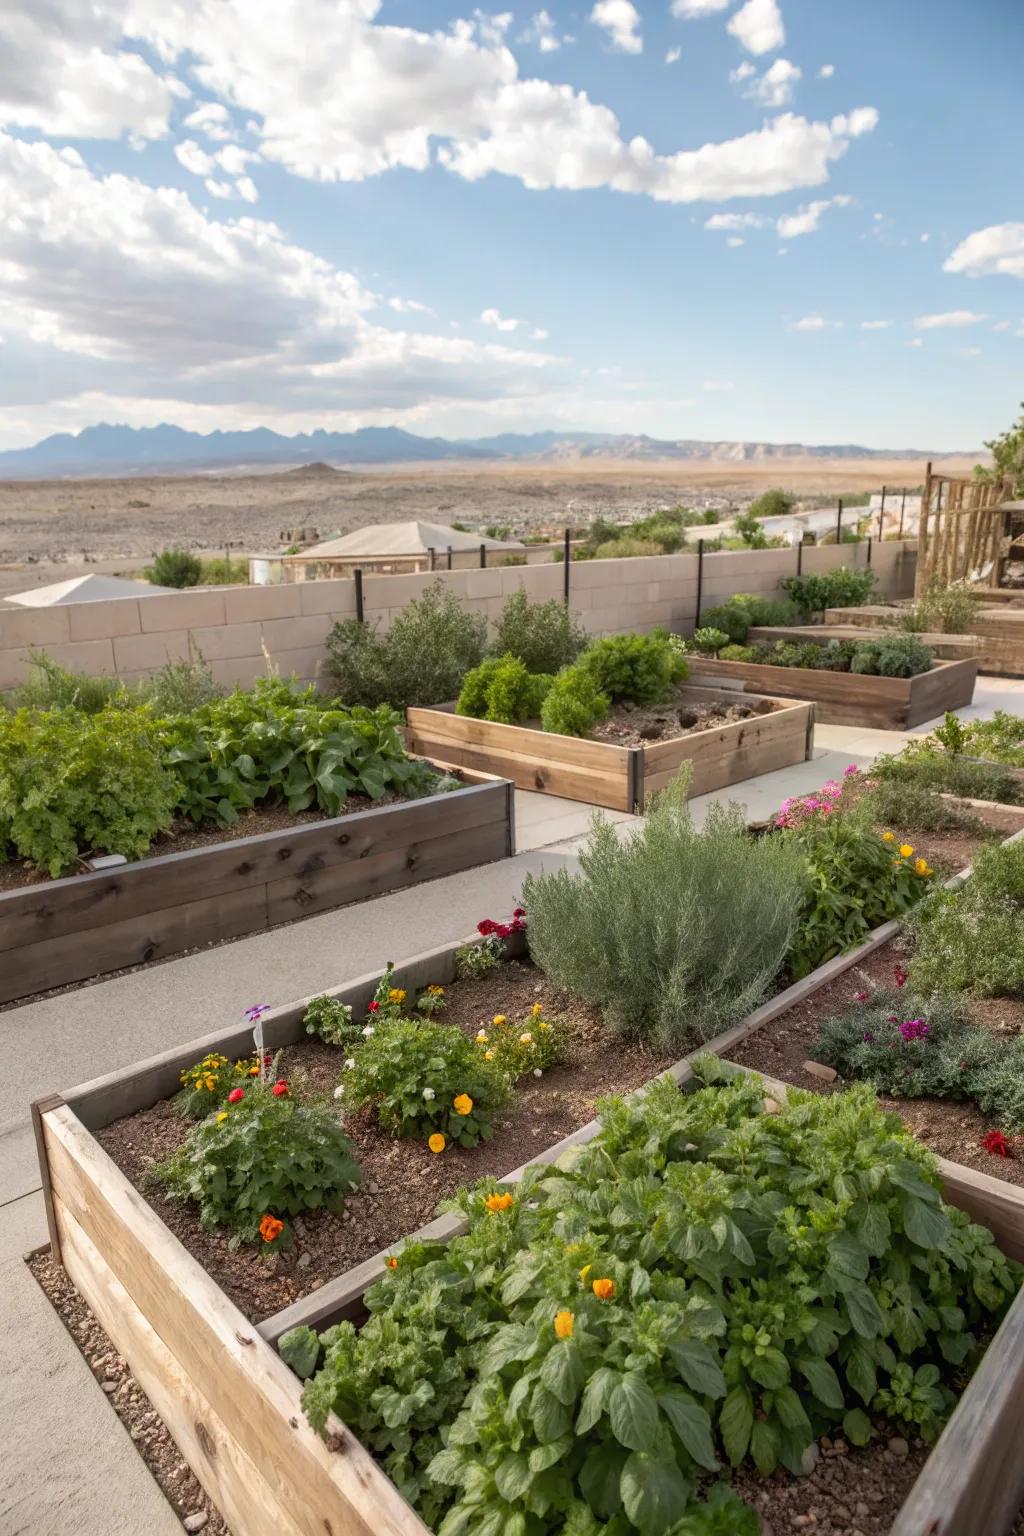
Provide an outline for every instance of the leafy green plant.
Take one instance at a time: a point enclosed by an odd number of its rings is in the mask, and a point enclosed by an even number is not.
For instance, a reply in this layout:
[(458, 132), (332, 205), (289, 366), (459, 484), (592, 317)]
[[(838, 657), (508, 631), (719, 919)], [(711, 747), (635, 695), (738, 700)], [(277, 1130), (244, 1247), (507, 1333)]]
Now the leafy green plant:
[(885, 778), (879, 781), (864, 796), (862, 802), (866, 813), (876, 827), (894, 829), (904, 832), (960, 831), (975, 836), (989, 836), (989, 830), (972, 811), (944, 797), (926, 783)]
[(464, 607), (440, 578), (398, 614), (385, 636), (376, 629), (347, 620), (336, 625), (327, 638), (327, 668), (338, 684), (340, 696), (348, 703), (374, 706), (387, 703), (400, 710), (412, 705), (434, 705), (457, 697), (464, 675), (482, 661), (486, 638), (486, 619)]
[(57, 877), (87, 853), (119, 853), (130, 859), (144, 855), (155, 835), (171, 825), (176, 798), (174, 775), (167, 770), (153, 719), (147, 710), (111, 708), (89, 715), (71, 706), (49, 710), (20, 709), (12, 713), (0, 711), (0, 858), (11, 850)]
[(946, 988), (977, 996), (1024, 996), (1024, 843), (990, 844), (979, 850), (973, 860), (971, 877), (959, 888), (935, 890), (913, 915), (912, 926), (916, 948), (910, 965), (914, 985), (924, 992)]
[(968, 633), (978, 610), (980, 600), (968, 581), (960, 580), (944, 586), (940, 583), (933, 583), (923, 595), (917, 606), (930, 627), (949, 633)]
[(985, 760), (1019, 767), (1024, 766), (1024, 718), (997, 709), (991, 719), (984, 720), (962, 721), (954, 712), (947, 712), (943, 725), (934, 731), (934, 740), (946, 751), (953, 754), (964, 754)]
[(205, 1057), (182, 1072), (180, 1078), (182, 1087), (174, 1101), (176, 1108), (188, 1118), (202, 1118), (223, 1106), (230, 1092), (249, 1086), (250, 1080), (261, 1075), (258, 1055), (234, 1062), (221, 1053), (211, 1051)]
[(524, 904), (530, 913), (529, 946), (534, 959), (549, 978), (601, 1008), (611, 1026), (661, 1047), (689, 1048), (720, 1032), (758, 1004), (780, 968), (791, 940), (801, 895), (801, 859), (782, 838), (749, 838), (740, 806), (712, 805), (702, 828), (694, 826), (687, 807), (685, 776), (658, 797), (635, 836), (620, 840), (611, 824), (596, 814), (588, 840), (579, 857), (580, 873), (564, 870), (525, 877)]
[(755, 659), (755, 652), (753, 647), (734, 644), (727, 644), (718, 651), (718, 659), (726, 661), (736, 661), (748, 663)]
[(493, 1118), (509, 1097), (508, 1079), (483, 1058), (483, 1054), (456, 1026), (415, 1019), (398, 1019), (370, 1027), (368, 1037), (347, 1064), (341, 1083), (345, 1108), (370, 1109), (383, 1130), (397, 1137), (441, 1137), (441, 1145), (430, 1150), (442, 1151), (448, 1139), (468, 1148), (493, 1135)]
[(589, 636), (565, 604), (555, 599), (542, 603), (531, 603), (524, 589), (520, 588), (507, 599), (496, 626), (493, 648), (496, 655), (510, 654), (523, 662), (530, 673), (552, 674), (573, 663), (589, 642)]
[[(761, 1081), (746, 1075), (686, 1095), (662, 1080), (631, 1101), (606, 1102), (599, 1136), (558, 1167), (529, 1169), (520, 1186), (500, 1193), (490, 1180), (453, 1201), (469, 1230), (447, 1243), (409, 1241), (366, 1299), (370, 1318), (359, 1331), (350, 1323), (289, 1341), (306, 1374), (303, 1407), (313, 1427), (326, 1435), (330, 1414), (338, 1414), (440, 1536), (469, 1532), (507, 1536), (596, 1536), (602, 1531), (649, 1536), (738, 1536), (757, 1527), (727, 1489), (718, 1486), (704, 1506), (695, 1492), (707, 1473), (752, 1461), (764, 1477), (780, 1465), (799, 1473), (807, 1447), (824, 1432), (862, 1444), (874, 1434), (870, 1415), (887, 1412), (933, 1440), (983, 1348), (981, 1338), (1007, 1309), (1019, 1282), (1019, 1267), (1001, 1255), (990, 1233), (942, 1202), (932, 1156), (877, 1109), (870, 1087), (826, 1097), (792, 1090), (780, 1113), (766, 1115)], [(693, 1063), (705, 1082), (726, 1071), (706, 1057)]]
[(740, 644), (746, 642), (751, 626), (786, 626), (801, 622), (801, 613), (793, 602), (754, 594), (734, 594), (724, 603), (705, 610), (701, 616), (704, 624), (724, 631), (733, 643)]
[(340, 1047), (352, 1047), (362, 1040), (361, 1027), (353, 1022), (351, 1005), (342, 1002), (338, 999), (327, 995), (321, 995), (311, 999), (303, 1017), (306, 1033), (314, 1035), (329, 1045)]
[(243, 584), (249, 584), (249, 566), (247, 558), (231, 559), (227, 557), (214, 557), (200, 561), (200, 584), (213, 586)]
[(929, 671), (933, 665), (933, 652), (913, 634), (885, 635), (857, 644), (850, 665), (850, 672), (858, 674), (908, 678)]
[(467, 980), (476, 980), (492, 972), (501, 962), (504, 956), (504, 944), (498, 935), (491, 933), (463, 945), (457, 950), (455, 961), (457, 978)]
[(826, 608), (862, 605), (867, 601), (876, 583), (876, 573), (870, 568), (857, 569), (845, 566), (840, 566), (826, 572), (785, 578), (780, 584), (789, 597), (808, 618), (822, 614)]
[(4, 702), (12, 709), (25, 708), (39, 710), (74, 708), (84, 714), (95, 714), (114, 705), (127, 708), (133, 700), (119, 677), (92, 676), (67, 670), (42, 651), (30, 651), (29, 662), (32, 672), (29, 681), (4, 696)]
[(239, 1099), (197, 1124), (179, 1149), (153, 1171), (153, 1179), (174, 1197), (196, 1203), (203, 1228), (225, 1227), (231, 1231), (230, 1247), (262, 1237), (266, 1247), (287, 1245), (286, 1218), (323, 1207), (340, 1214), (346, 1196), (358, 1186), (360, 1174), (349, 1144), (332, 1110), (314, 1102), (304, 1102), (283, 1080), (258, 1082), (254, 1079)]
[[(936, 747), (930, 737), (927, 741), (912, 741), (900, 754), (883, 756), (875, 761), (871, 772), (875, 779), (889, 783), (911, 784), (934, 791), (1005, 804), (1021, 803), (1024, 799), (1024, 782), (1013, 778), (1003, 766), (985, 762), (976, 763)], [(963, 728), (956, 716), (951, 716), (959, 730)]]
[(779, 488), (773, 488), (761, 494), (753, 500), (747, 510), (747, 515), (756, 519), (790, 515), (795, 504), (795, 499)]
[(548, 676), (529, 672), (524, 662), (511, 654), (488, 658), (465, 676), (456, 706), (456, 714), (513, 724), (536, 718), (553, 680)]
[(181, 589), (193, 587), (199, 584), (202, 572), (201, 562), (194, 554), (180, 549), (170, 548), (162, 551), (154, 556), (153, 564), (144, 571), (145, 576), (154, 585)]
[(688, 669), (685, 659), (671, 644), (667, 633), (660, 628), (645, 635), (630, 633), (603, 637), (592, 644), (576, 665), (590, 675), (600, 692), (613, 702), (628, 700), (638, 704), (657, 703), (667, 696), (673, 685), (686, 677)]
[(691, 643), (693, 648), (698, 654), (707, 655), (716, 655), (731, 642), (728, 632), (711, 627), (701, 627), (694, 630)]
[(492, 1025), (477, 1032), (475, 1042), (486, 1060), (513, 1082), (526, 1075), (541, 1076), (548, 1068), (561, 1064), (568, 1058), (569, 1032), (565, 1023), (558, 1020), (551, 1021), (544, 1018), (542, 1007), (538, 1002), (522, 1020), (517, 1021), (500, 1014), (494, 1016)]
[(138, 700), (149, 704), (154, 714), (167, 717), (193, 713), (221, 696), (222, 691), (215, 682), (209, 665), (201, 658), (196, 661), (183, 661), (169, 662), (138, 687)]
[(607, 716), (610, 707), (609, 700), (590, 671), (578, 663), (557, 674), (544, 700), (541, 710), (541, 723), (545, 731), (572, 736), (584, 737)]

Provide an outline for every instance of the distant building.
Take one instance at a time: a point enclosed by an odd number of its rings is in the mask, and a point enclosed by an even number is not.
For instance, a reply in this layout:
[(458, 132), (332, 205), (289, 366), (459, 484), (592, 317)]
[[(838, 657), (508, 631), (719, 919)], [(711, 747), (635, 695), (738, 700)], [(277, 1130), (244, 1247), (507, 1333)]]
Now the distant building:
[(447, 569), (449, 549), (454, 569), (480, 564), (481, 547), (488, 563), (502, 564), (502, 557), (525, 557), (527, 547), (518, 541), (490, 539), (447, 526), (417, 521), (371, 525), (313, 546), (299, 553), (280, 557), (283, 580), (289, 582), (348, 576), (356, 568), (375, 574), (392, 574)]
[(6, 601), (23, 606), (42, 607), (124, 598), (137, 598), (174, 592), (178, 589), (159, 586), (145, 581), (139, 581), (101, 574), (88, 574), (50, 585), (38, 587), (19, 593), (7, 595)]

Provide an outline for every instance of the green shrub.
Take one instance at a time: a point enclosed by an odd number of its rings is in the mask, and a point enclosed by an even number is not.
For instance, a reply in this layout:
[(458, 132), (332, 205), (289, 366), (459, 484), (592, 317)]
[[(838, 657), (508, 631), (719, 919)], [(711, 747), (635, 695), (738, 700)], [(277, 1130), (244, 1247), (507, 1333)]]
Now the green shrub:
[(1024, 766), (1024, 718), (997, 709), (992, 718), (987, 720), (962, 721), (954, 712), (947, 712), (943, 726), (934, 731), (934, 739), (949, 753), (959, 753), (993, 762), (1019, 767)]
[(930, 739), (924, 742), (912, 742), (900, 754), (881, 757), (873, 764), (872, 775), (880, 781), (919, 785), (930, 790), (1011, 805), (1024, 802), (1024, 783), (1011, 777), (1005, 768), (995, 763), (975, 763), (936, 748)]
[(154, 714), (165, 717), (193, 713), (221, 696), (222, 691), (215, 682), (210, 667), (201, 659), (195, 662), (187, 661), (170, 662), (138, 686), (138, 699), (149, 704)]
[(729, 635), (725, 631), (711, 627), (702, 627), (694, 630), (691, 643), (694, 650), (700, 655), (715, 655), (730, 644)]
[[(722, 1464), (754, 1464), (764, 1478), (780, 1465), (799, 1475), (808, 1449), (822, 1433), (863, 1445), (880, 1414), (902, 1418), (911, 1434), (933, 1441), (1020, 1283), (1020, 1268), (1000, 1252), (991, 1233), (942, 1201), (935, 1159), (878, 1108), (868, 1087), (826, 1097), (792, 1090), (779, 1114), (764, 1114), (763, 1083), (748, 1077), (684, 1094), (662, 1080), (633, 1100), (605, 1103), (600, 1133), (564, 1167), (533, 1169), (497, 1203), (493, 1181), (463, 1192), (454, 1203), (468, 1229), (447, 1243), (406, 1241), (388, 1274), (365, 1294), (370, 1319), (289, 1341), (308, 1381), (302, 1403), (312, 1427), (326, 1437), (335, 1414), (372, 1453), (431, 1529), (443, 1532), (595, 1536), (600, 1531), (672, 1536), (749, 1536), (758, 1518), (719, 1486), (706, 1506), (698, 1490)], [(716, 1070), (706, 1058), (694, 1064), (704, 1078)]]
[(780, 584), (789, 597), (809, 619), (823, 612), (826, 608), (862, 605), (867, 601), (876, 583), (876, 573), (870, 568), (858, 569), (843, 566), (818, 574), (785, 578)]
[(200, 561), (200, 584), (214, 586), (241, 584), (249, 584), (249, 565), (247, 559), (241, 558), (233, 560), (227, 557), (214, 557)]
[(421, 1020), (398, 1019), (369, 1027), (369, 1035), (347, 1064), (341, 1083), (346, 1108), (371, 1110), (382, 1129), (393, 1136), (429, 1138), (436, 1133), (467, 1148), (492, 1137), (494, 1114), (509, 1100), (508, 1079), (483, 1058), (483, 1052), (456, 1026)]
[(493, 1024), (478, 1031), (475, 1042), (485, 1059), (512, 1082), (529, 1075), (540, 1077), (545, 1070), (564, 1063), (568, 1056), (569, 1030), (565, 1023), (557, 1019), (553, 1022), (544, 1019), (542, 1007), (538, 1002), (520, 1022), (500, 1014), (495, 1015)]
[(801, 622), (800, 612), (793, 602), (751, 594), (734, 594), (725, 603), (706, 610), (702, 615), (703, 624), (723, 630), (733, 643), (741, 644), (746, 641), (750, 628), (756, 626), (786, 626)]
[(352, 1007), (331, 996), (321, 995), (310, 999), (303, 1018), (306, 1033), (314, 1035), (329, 1045), (340, 1047), (351, 1047), (362, 1042), (362, 1028), (352, 1020)]
[(665, 552), (661, 544), (652, 540), (625, 535), (602, 543), (595, 548), (591, 557), (598, 560), (607, 559), (650, 557), (658, 556)]
[(961, 580), (944, 587), (940, 584), (933, 584), (925, 593), (917, 605), (922, 614), (928, 621), (927, 626), (948, 633), (969, 633), (979, 606), (979, 599), (968, 581)]
[(544, 700), (541, 712), (542, 727), (545, 731), (566, 735), (584, 737), (607, 716), (610, 707), (608, 699), (589, 670), (578, 663), (565, 669), (556, 676)]
[(519, 589), (507, 599), (496, 627), (493, 649), (496, 655), (510, 654), (522, 661), (530, 673), (553, 674), (575, 661), (588, 644), (589, 637), (565, 604), (555, 599), (542, 603), (531, 603), (523, 589)]
[(54, 710), (0, 712), (0, 858), (11, 850), (57, 877), (88, 853), (119, 853), (130, 859), (144, 855), (156, 833), (170, 827), (177, 796), (174, 776), (166, 767), (154, 721), (147, 710), (113, 708), (89, 715), (69, 706)]
[(746, 516), (756, 519), (789, 515), (795, 504), (795, 498), (778, 488), (773, 488), (763, 493), (753, 500), (747, 510)]
[(498, 935), (491, 933), (461, 946), (456, 953), (456, 974), (458, 979), (473, 980), (479, 979), (496, 969), (504, 957), (505, 952), (503, 942)]
[(332, 1111), (314, 1102), (304, 1103), (286, 1084), (252, 1081), (240, 1101), (201, 1121), (172, 1156), (153, 1170), (152, 1178), (176, 1198), (196, 1202), (203, 1228), (225, 1227), (231, 1230), (230, 1247), (262, 1237), (266, 1250), (286, 1246), (290, 1235), (287, 1226), (270, 1238), (260, 1228), (266, 1216), (279, 1221), (323, 1208), (340, 1214), (346, 1196), (359, 1185), (360, 1171), (351, 1154), (351, 1146)]
[(200, 580), (202, 572), (201, 563), (198, 557), (188, 551), (170, 548), (155, 555), (152, 566), (145, 569), (144, 575), (154, 585), (181, 589), (197, 586)]
[(923, 993), (944, 988), (977, 996), (1024, 996), (1024, 843), (990, 844), (976, 853), (970, 879), (956, 890), (936, 889), (913, 915), (912, 925), (916, 946), (910, 969), (914, 985)]
[(611, 1026), (662, 1047), (689, 1048), (727, 1027), (760, 1002), (783, 962), (792, 934), (801, 893), (801, 859), (783, 838), (750, 839), (739, 806), (712, 805), (702, 829), (695, 828), (686, 805), (684, 780), (658, 797), (637, 834), (621, 841), (610, 824), (597, 814), (576, 874), (566, 870), (527, 876), (523, 902), (530, 914), (528, 938), (533, 959), (552, 980), (601, 1008)]
[(687, 676), (688, 670), (685, 658), (672, 645), (666, 631), (657, 629), (646, 635), (631, 633), (604, 637), (596, 641), (584, 654), (577, 665), (592, 677), (599, 690), (613, 702), (628, 700), (638, 704), (656, 703), (666, 698), (674, 684)]
[(755, 652), (753, 647), (736, 644), (726, 644), (717, 652), (719, 660), (736, 661), (748, 663), (755, 659)]
[(523, 661), (510, 654), (487, 659), (465, 676), (456, 706), (456, 714), (512, 724), (536, 718), (552, 682), (549, 676), (530, 673)]
[(29, 663), (33, 671), (29, 681), (5, 696), (5, 701), (11, 709), (25, 708), (39, 710), (73, 708), (84, 714), (95, 714), (113, 705), (128, 706), (131, 702), (131, 696), (119, 678), (107, 676), (90, 676), (65, 669), (44, 652), (32, 651), (29, 656)]
[(865, 812), (876, 827), (915, 832), (960, 831), (974, 836), (987, 835), (988, 828), (970, 810), (944, 798), (926, 783), (893, 779), (882, 779), (864, 795), (862, 802)]
[(374, 706), (387, 703), (398, 709), (442, 703), (457, 697), (465, 674), (482, 661), (486, 637), (486, 619), (462, 607), (456, 596), (438, 578), (419, 599), (407, 605), (394, 620), (387, 634), (349, 620), (336, 624), (327, 638), (327, 669), (338, 684), (339, 694), (347, 703)]
[(850, 665), (850, 672), (866, 675), (907, 678), (926, 672), (933, 666), (933, 652), (913, 634), (887, 635), (857, 644)]

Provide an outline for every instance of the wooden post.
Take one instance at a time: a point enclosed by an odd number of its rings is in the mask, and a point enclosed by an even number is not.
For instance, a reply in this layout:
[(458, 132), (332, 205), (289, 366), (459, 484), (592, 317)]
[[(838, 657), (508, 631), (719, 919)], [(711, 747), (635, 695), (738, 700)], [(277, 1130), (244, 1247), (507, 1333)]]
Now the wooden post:
[(904, 488), (902, 492), (901, 502), (900, 517), (898, 533), (899, 539), (902, 540), (904, 528), (905, 507), (906, 497), (906, 491)]
[(915, 597), (919, 596), (925, 591), (927, 584), (926, 576), (929, 538), (929, 520), (931, 508), (932, 462), (928, 460), (922, 493), (919, 519), (917, 565), (915, 584)]
[(567, 526), (564, 530), (563, 547), (563, 595), (565, 606), (568, 607), (570, 603), (570, 530)]
[(365, 622), (364, 613), (363, 574), (362, 569), (358, 568), (353, 571), (353, 577), (355, 585), (356, 616), (357, 622), (361, 624)]

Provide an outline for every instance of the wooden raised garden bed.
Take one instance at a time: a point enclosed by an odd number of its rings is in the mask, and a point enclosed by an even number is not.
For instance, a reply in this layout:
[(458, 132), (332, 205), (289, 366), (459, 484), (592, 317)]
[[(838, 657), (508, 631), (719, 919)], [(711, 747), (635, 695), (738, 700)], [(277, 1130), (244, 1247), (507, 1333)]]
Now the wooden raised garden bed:
[[(979, 608), (971, 620), (971, 633), (970, 637), (947, 635), (936, 637), (927, 634), (920, 637), (930, 646), (935, 638), (940, 638), (945, 642), (970, 640), (975, 647), (979, 669), (982, 673), (1015, 677), (1024, 676), (1024, 606), (1018, 609), (992, 605)], [(829, 609), (825, 612), (826, 623), (875, 629), (892, 627), (895, 609), (882, 605), (866, 605), (861, 607)], [(1024, 601), (1024, 589), (1002, 593), (1007, 602), (1015, 598)], [(995, 593), (987, 592), (984, 601), (990, 604)]]
[[(300, 1407), (301, 1385), (273, 1347), (282, 1334), (302, 1322), (319, 1329), (362, 1311), (364, 1291), (385, 1273), (386, 1252), (379, 1253), (254, 1326), (188, 1252), (102, 1148), (94, 1133), (175, 1093), (181, 1071), (212, 1049), (234, 1058), (251, 1050), (251, 1029), (244, 1027), (214, 1034), (32, 1106), (52, 1251), (121, 1353), (208, 1494), (239, 1536), (427, 1536), (427, 1528), (361, 1444), (337, 1421), (329, 1448), (311, 1430)], [(1024, 1454), (1018, 1448), (1017, 1417), (1024, 1398), (1024, 1291), (1017, 1298), (892, 1528), (892, 1536), (1005, 1536), (1024, 1496)], [(990, 1228), (1008, 1255), (1024, 1258), (1024, 1190), (942, 1160), (944, 1197)], [(890, 937), (898, 924), (887, 924), (858, 949), (827, 963), (705, 1047), (720, 1055), (852, 966)], [(410, 990), (452, 979), (457, 945), (449, 945), (401, 964), (392, 979)], [(264, 1044), (272, 1050), (295, 1043), (302, 1034), (306, 999), (264, 1015)], [(373, 995), (379, 976), (374, 973), (333, 992), (361, 1014)], [(592, 1121), (531, 1160), (546, 1163), (598, 1133)], [(449, 1214), (412, 1235), (448, 1239), (463, 1229), (459, 1218)], [(686, 1057), (666, 1072), (686, 1091), (695, 1081)]]
[(515, 852), (513, 785), (489, 776), (466, 774), (467, 788), (139, 861), (109, 870), (46, 881), (0, 893), (0, 1004), (125, 967), (168, 957), (190, 947), (251, 934), (279, 924), (510, 856)]
[[(523, 726), (501, 724), (454, 714), (454, 705), (407, 710), (409, 750), (468, 768), (507, 776), (520, 788), (545, 792), (618, 810), (641, 811), (652, 794), (665, 787), (686, 762), (692, 766), (690, 793), (697, 796), (811, 758), (815, 712), (811, 705), (752, 695), (746, 700), (755, 709), (748, 718), (637, 746), (565, 736)], [(715, 687), (683, 687), (679, 689), (671, 707), (688, 704), (703, 706), (735, 700), (735, 694)]]
[(890, 730), (905, 730), (972, 703), (978, 667), (976, 658), (936, 662), (930, 671), (911, 678), (892, 678), (796, 667), (780, 667), (737, 661), (694, 657), (694, 674), (701, 682), (716, 683), (723, 679), (735, 680), (746, 690), (766, 691), (774, 696), (813, 701), (819, 723), (867, 726)]
[[(808, 642), (827, 643), (832, 640), (845, 640), (857, 643), (865, 639), (863, 628), (847, 621), (829, 621), (822, 625), (804, 626), (754, 626), (749, 630), (747, 644), (755, 644), (761, 642), (773, 643), (780, 640), (799, 644)], [(982, 649), (982, 641), (973, 635), (926, 632), (916, 636), (941, 660), (960, 660), (978, 657)]]

